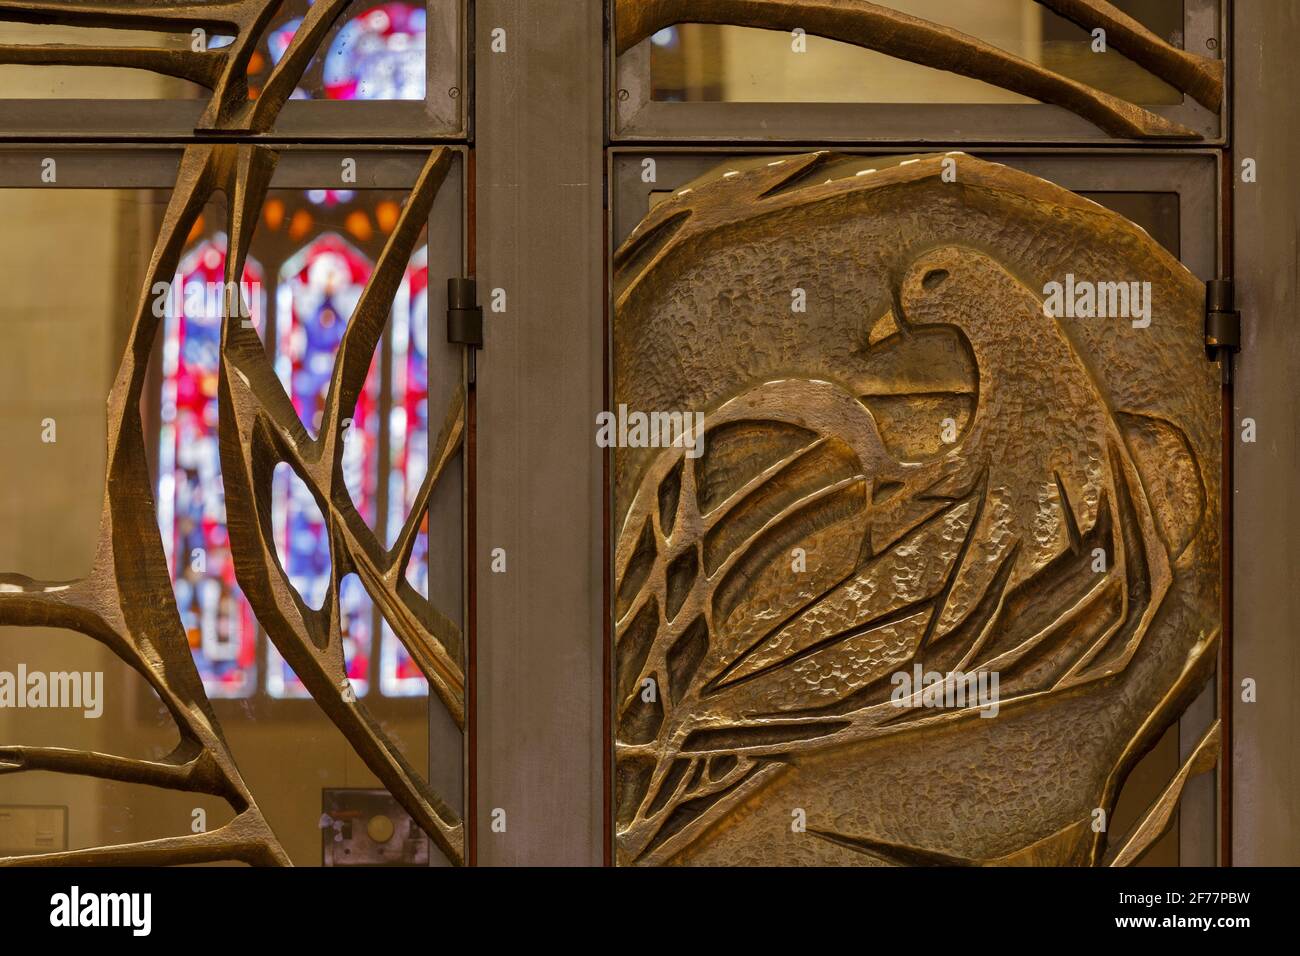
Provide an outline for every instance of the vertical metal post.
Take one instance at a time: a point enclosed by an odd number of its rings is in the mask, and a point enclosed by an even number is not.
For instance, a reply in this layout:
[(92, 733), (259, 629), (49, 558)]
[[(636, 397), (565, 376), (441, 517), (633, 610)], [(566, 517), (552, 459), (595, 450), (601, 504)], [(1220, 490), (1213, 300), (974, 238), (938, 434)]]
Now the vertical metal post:
[[(1292, 47), (1300, 25), (1300, 6), (1245, 1), (1233, 5), (1234, 43), (1233, 192), (1234, 262), (1230, 264), (1243, 317), (1243, 349), (1236, 362), (1232, 445), (1235, 451), (1234, 526), (1238, 546), (1233, 553), (1233, 674), (1226, 675), (1234, 719), (1232, 759), (1232, 862), (1238, 865), (1293, 865), (1300, 856), (1300, 829), (1296, 825), (1295, 795), (1300, 788), (1300, 703), (1294, 691), (1300, 683), (1300, 593), (1295, 574), (1300, 562), (1300, 508), (1295, 490), (1300, 477), (1300, 429), (1297, 425), (1296, 381), (1300, 376), (1300, 338), (1295, 307), (1300, 291), (1296, 237), (1300, 230), (1300, 181), (1296, 177), (1294, 145), (1300, 137), (1300, 116), (1293, 106), (1300, 87), (1300, 66)], [(1242, 423), (1248, 417), (1256, 423), (1256, 442), (1242, 442)], [(1256, 683), (1255, 703), (1242, 701), (1242, 681), (1248, 677)], [(1255, 182), (1243, 181), (1243, 162), (1252, 161)]]
[(477, 280), (485, 317), (485, 348), (478, 358), (477, 419), (477, 616), (478, 750), (477, 755), (478, 861), (485, 865), (598, 865), (602, 859), (603, 796), (602, 671), (602, 477), (593, 424), (602, 401), (602, 280), (603, 10), (599, 0), (478, 0), (475, 17)]

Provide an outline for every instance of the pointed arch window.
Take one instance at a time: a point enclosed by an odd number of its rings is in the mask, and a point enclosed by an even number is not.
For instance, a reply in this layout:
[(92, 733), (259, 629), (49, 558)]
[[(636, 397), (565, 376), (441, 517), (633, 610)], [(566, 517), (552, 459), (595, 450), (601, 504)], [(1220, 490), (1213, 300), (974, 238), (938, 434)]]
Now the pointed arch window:
[[(216, 431), (217, 384), (226, 237), (200, 227), (193, 233), (168, 302), (158, 398), (158, 513), (178, 601), (205, 688), (213, 698), (307, 699), (310, 694), (258, 625), (234, 577), (227, 538)], [(241, 290), (248, 317), (264, 341), (286, 393), (308, 432), (316, 436), (341, 337), (373, 268), (373, 258), (397, 220), (398, 205), (377, 191), (304, 190), (279, 192), (267, 201), (254, 246), (263, 259), (248, 258)], [(393, 312), (344, 435), (343, 478), (360, 516), (390, 546), (412, 506), (429, 464), (427, 249), (414, 253), (394, 303)], [(345, 663), (353, 694), (403, 698), (428, 696), (427, 680), (376, 609), (355, 573), (340, 583), (340, 615)], [(272, 478), (272, 525), (277, 554), (291, 583), (308, 606), (320, 607), (332, 573), (326, 524), (318, 503), (289, 466), (281, 463)], [(406, 582), (421, 595), (429, 597), (427, 517), (416, 540)]]
[[(317, 435), (336, 356), (347, 323), (371, 274), (373, 263), (337, 233), (325, 233), (314, 240), (282, 266), (277, 289), (277, 335), (275, 368), (309, 434)], [(277, 550), (290, 581), (308, 605), (319, 608), (330, 586), (331, 568), (325, 519), (307, 489), (285, 466), (277, 470), (271, 498)], [(378, 472), (380, 353), (376, 354), (350, 423), (346, 423), (342, 465), (345, 482), (357, 509), (365, 523), (374, 526)], [(354, 692), (363, 697), (368, 690), (373, 607), (359, 580), (350, 574), (341, 582), (339, 614), (346, 670)], [(275, 697), (309, 697), (309, 693), (274, 647), (268, 644), (267, 690)]]

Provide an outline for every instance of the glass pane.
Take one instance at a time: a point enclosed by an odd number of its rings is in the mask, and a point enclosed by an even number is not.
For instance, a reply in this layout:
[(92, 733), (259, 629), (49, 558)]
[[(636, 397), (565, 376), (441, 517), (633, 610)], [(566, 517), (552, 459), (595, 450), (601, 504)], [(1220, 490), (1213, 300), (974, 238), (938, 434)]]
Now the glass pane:
[[(203, 88), (191, 82), (142, 70), (113, 67), (8, 65), (0, 65), (0, 96), (6, 99), (187, 99), (207, 95)], [(143, 47), (170, 50), (190, 49), (190, 33), (172, 34), (129, 30), (95, 29), (0, 22), (0, 45), (32, 45), (55, 44), (88, 46)]]
[[(392, 376), (390, 421), (389, 502), (386, 543), (391, 547), (412, 508), (427, 471), (429, 452), (428, 366), (428, 247), (416, 252), (395, 301), (392, 323)], [(392, 629), (384, 621), (380, 661), (380, 689), (385, 696), (427, 696), (427, 680)], [(407, 571), (407, 580), (423, 598), (429, 597), (428, 574), (429, 545), (427, 513), (422, 521)]]
[(155, 228), (167, 198), (166, 192), (102, 189), (0, 189), (0, 260), (6, 293), (0, 301), (0, 325), (6, 338), (0, 354), (0, 571), (21, 573), (39, 580), (70, 580), (88, 574), (94, 557), (104, 492), (106, 404), (134, 303), (146, 271)]
[[(316, 435), (342, 337), (379, 254), (397, 221), (405, 193), (384, 190), (276, 189), (269, 192), (252, 243), (245, 278), (251, 322), (261, 331), (281, 383), (309, 434)], [(347, 427), (343, 458), (343, 478), (360, 516), (387, 543), (394, 539), (424, 476), (428, 454), (427, 249), (415, 252), (395, 301), (394, 312)], [(321, 607), (333, 574), (325, 519), (314, 496), (286, 463), (275, 469), (272, 486), (272, 523), (277, 554), (294, 588), (309, 607)], [(360, 698), (370, 693), (374, 654), (380, 654), (384, 696), (427, 696), (425, 680), (386, 625), (379, 648), (372, 641), (381, 619), (356, 574), (347, 574), (339, 586), (345, 662), (353, 692)], [(219, 310), (220, 269), (224, 269), (224, 205), (218, 197), (195, 228), (186, 262), (206, 252), (212, 268), (210, 302)], [(241, 625), (247, 608), (232, 578), (224, 592), (229, 619), (208, 613), (222, 652), (247, 661)], [(241, 696), (256, 686), (256, 654), (246, 665), (216, 667), (210, 659), (200, 665), (212, 696)], [(272, 643), (266, 640), (264, 690), (273, 698), (308, 699), (308, 691)], [(427, 535), (421, 530), (407, 576), (418, 592), (427, 597)], [(226, 564), (207, 553), (206, 575), (219, 577)], [(161, 501), (177, 496), (167, 484), (167, 468), (159, 482)], [(197, 645), (203, 646), (202, 616), (196, 611)], [(224, 536), (224, 526), (209, 521), (211, 535)], [(183, 604), (189, 593), (183, 579), (177, 590)], [(165, 530), (174, 520), (159, 507)], [(266, 290), (264, 276), (273, 276), (274, 293)], [(164, 430), (163, 447), (178, 439)], [(212, 349), (217, 341), (216, 325), (210, 327)], [(205, 472), (219, 477), (219, 461)], [(184, 568), (177, 544), (176, 567)], [(207, 381), (215, 396), (215, 378)]]
[[(6, 329), (0, 364), (0, 571), (53, 581), (78, 579), (91, 571), (104, 499), (107, 403), (167, 195), (167, 190), (99, 189), (0, 189), (0, 259), (6, 294), (0, 304), (0, 327)], [(84, 634), (53, 627), (1, 626), (0, 669), (10, 681), (20, 673), (29, 692), (42, 682), (48, 690), (42, 701), (29, 696), (24, 707), (0, 706), (0, 738), (8, 745), (71, 748), (131, 758), (162, 760), (178, 745), (179, 733), (146, 680), (107, 646)], [(187, 833), (193, 808), (203, 808), (214, 828), (232, 816), (219, 799), (62, 773), (5, 773), (0, 788), (0, 855), (39, 853)], [(123, 600), (147, 601), (129, 579), (123, 583)]]
[[(342, 337), (374, 265), (357, 249), (336, 233), (324, 233), (282, 266), (277, 294), (277, 336), (276, 369), (309, 433), (316, 435)], [(331, 569), (325, 519), (303, 484), (290, 482), (287, 470), (281, 470), (273, 489), (273, 518), (281, 560), (295, 588), (311, 607), (319, 608), (330, 585)], [(367, 524), (374, 525), (377, 465), (379, 365), (376, 355), (359, 399), (352, 426), (347, 428), (343, 459), (343, 476), (357, 508)], [(367, 690), (371, 603), (356, 576), (348, 576), (340, 586), (341, 620), (349, 678), (358, 697)], [(275, 696), (309, 696), (272, 647), (267, 689)]]
[[(297, 99), (360, 100), (424, 100), (426, 85), (426, 10), (424, 2), (369, 2), (357, 0), (342, 15), (321, 44), (291, 97)], [(166, 99), (206, 98), (209, 91), (194, 83), (141, 70), (111, 67), (0, 65), (0, 88), (5, 98)], [(212, 50), (228, 46), (233, 37), (217, 35), (196, 39), (187, 28), (177, 33), (67, 27), (0, 22), (0, 45), (62, 44), (88, 46), (125, 46), (188, 51), (199, 40)], [(247, 65), (250, 93), (255, 95), (286, 51), (313, 0), (284, 0)]]
[[(228, 540), (217, 430), (218, 383), (227, 237), (219, 233), (196, 243), (183, 258), (166, 299), (159, 418), (157, 499), (158, 519), (181, 618), (208, 695), (215, 698), (247, 697), (257, 690), (257, 630), (252, 611), (237, 583)], [(245, 267), (241, 300), (248, 306), (246, 320), (263, 330), (266, 304), (261, 266), (251, 259)]]
[[(649, 39), (652, 99), (661, 101), (937, 103), (1031, 103), (1031, 99), (970, 78), (904, 61), (848, 44), (813, 36), (805, 37), (806, 49), (799, 53), (789, 33), (731, 26), (685, 24), (660, 31)], [(1038, 65), (1127, 100), (1146, 105), (1177, 104), (1183, 100), (1179, 92), (1112, 49), (1104, 53), (1093, 53), (1090, 33), (1029, 0), (985, 0), (977, 4), (955, 4), (948, 0), (891, 0), (884, 6), (964, 32)], [(1116, 5), (1166, 40), (1181, 47), (1183, 30), (1182, 3), (1159, 0), (1118, 0)]]
[[(377, 4), (359, 4), (347, 13), (306, 72), (292, 98), (299, 99), (364, 100), (423, 100), (425, 95), (425, 56), (426, 12), (422, 3), (390, 2)], [(250, 64), (250, 82), (264, 81), (271, 67), (280, 60), (302, 19), (301, 13), (293, 12), (307, 6), (299, 1), (284, 4), (292, 14), (269, 32), (261, 61)]]
[[(329, 719), (311, 701), (271, 699), (276, 686), (287, 697), (301, 684), (279, 661), (250, 611), (230, 568), (222, 477), (215, 428), (217, 357), (227, 245), (224, 198), (212, 200), (183, 244), (175, 280), (154, 301), (159, 324), (140, 407), (160, 534), (156, 553), (165, 557), (193, 658), (240, 770), (293, 863), (314, 865), (373, 845), (363, 828), (342, 842), (322, 819), (351, 820), (369, 805), (344, 789), (379, 786)], [(106, 407), (169, 195), (167, 189), (0, 189), (0, 252), (7, 292), (0, 311), (8, 342), (0, 357), (0, 571), (57, 581), (83, 577), (92, 567), (104, 497)], [(397, 221), (406, 191), (314, 191), (273, 189), (255, 231), (241, 289), (248, 316), (275, 361), (283, 334), (318, 332), (331, 294), (337, 334), (350, 318), (356, 283), (340, 280), (339, 258), (366, 276)], [(102, 643), (65, 629), (0, 626), (0, 672), (91, 674), (83, 707), (0, 708), (0, 740), (17, 745), (65, 747), (160, 761), (177, 747), (176, 724), (143, 677)], [(63, 773), (25, 772), (5, 775), (0, 802), (0, 856), (120, 844), (191, 833), (198, 809), (209, 832), (230, 821), (234, 813), (222, 799)], [(426, 376), (425, 255), (413, 256), (398, 309), (410, 372), (402, 381), (389, 364), (386, 338), (355, 419), (358, 453), (348, 464), (348, 484), (367, 520), (380, 524), (388, 518), (389, 455), (404, 447), (400, 478), (416, 486), (423, 474)], [(373, 716), (418, 773), (428, 772), (429, 698), (387, 700), (372, 686), (378, 616), (368, 609), (349, 618), (348, 673)], [(376, 862), (436, 862), (442, 858), (385, 802), (397, 834)], [(399, 394), (415, 425), (401, 438), (387, 430)], [(104, 180), (112, 183), (118, 164), (137, 160), (104, 155)], [(297, 397), (307, 419), (319, 405), (304, 387)], [(144, 601), (127, 578), (122, 584), (124, 600)], [(300, 501), (303, 524), (311, 525), (313, 506)], [(410, 680), (393, 685), (398, 694), (414, 694)], [(362, 592), (354, 575), (344, 586)]]

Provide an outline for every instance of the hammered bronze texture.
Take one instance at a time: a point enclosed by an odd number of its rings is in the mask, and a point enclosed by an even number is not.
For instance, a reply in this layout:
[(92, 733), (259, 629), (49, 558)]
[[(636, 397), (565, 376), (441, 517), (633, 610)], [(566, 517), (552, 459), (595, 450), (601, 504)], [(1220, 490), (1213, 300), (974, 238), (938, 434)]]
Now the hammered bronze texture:
[[(1138, 226), (1098, 204), (1023, 172), (956, 153), (871, 160), (820, 153), (727, 164), (657, 204), (615, 254), (612, 401), (633, 411), (703, 413), (702, 450), (688, 433), (677, 447), (618, 447), (614, 452), (614, 821), (619, 864), (1131, 864), (1167, 829), (1186, 778), (1215, 764), (1218, 724), (1129, 834), (1106, 832), (1124, 778), (1211, 677), (1219, 632), (1220, 387), (1202, 342), (1203, 284)], [(1069, 275), (1072, 282), (1150, 282), (1150, 321), (1047, 315), (1045, 292)], [(996, 709), (897, 694), (899, 674), (997, 674)]]
[[(663, 28), (682, 23), (708, 23), (787, 31), (803, 29), (806, 33), (863, 47), (886, 55), (980, 80), (1074, 112), (1114, 136), (1138, 139), (1199, 139), (1197, 132), (1134, 104), (1042, 67), (963, 32), (864, 0), (615, 0), (616, 53), (623, 53)], [(1216, 111), (1223, 97), (1223, 63), (1177, 49), (1104, 0), (1038, 0), (1042, 5), (1088, 29), (1103, 28), (1113, 45), (1143, 67)]]

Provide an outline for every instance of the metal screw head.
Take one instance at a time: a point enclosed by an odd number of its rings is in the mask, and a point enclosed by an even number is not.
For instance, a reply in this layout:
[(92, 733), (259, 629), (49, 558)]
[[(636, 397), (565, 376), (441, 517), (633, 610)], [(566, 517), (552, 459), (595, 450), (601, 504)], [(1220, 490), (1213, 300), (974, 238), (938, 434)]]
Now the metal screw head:
[(460, 96), (460, 91), (458, 87), (453, 87), (449, 89), (448, 94), (450, 98), (455, 99)]
[(630, 96), (629, 92), (625, 89), (620, 89), (617, 94), (619, 101), (627, 101)]
[(1218, 42), (1217, 38), (1211, 37), (1206, 40), (1206, 45), (1208, 49), (1212, 50), (1216, 50), (1218, 46)]

